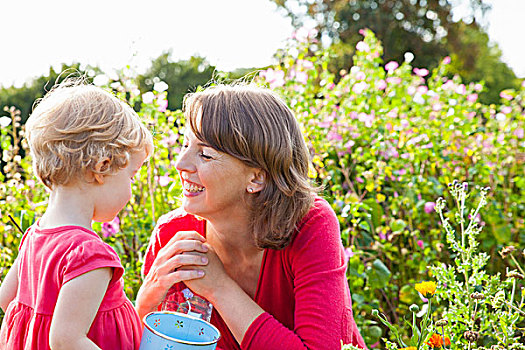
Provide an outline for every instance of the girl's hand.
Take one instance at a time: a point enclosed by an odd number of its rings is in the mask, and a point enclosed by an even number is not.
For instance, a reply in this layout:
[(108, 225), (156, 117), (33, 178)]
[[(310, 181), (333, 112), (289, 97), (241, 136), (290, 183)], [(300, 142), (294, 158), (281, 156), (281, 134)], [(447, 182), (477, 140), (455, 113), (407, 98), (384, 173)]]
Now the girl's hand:
[[(159, 304), (163, 301), (168, 291), (173, 284), (202, 277), (205, 272), (199, 267), (208, 264), (208, 259), (205, 254), (209, 248), (204, 244), (205, 238), (195, 231), (178, 231), (171, 239), (159, 252), (148, 273), (145, 277), (137, 296), (136, 305), (137, 311), (141, 319), (148, 313), (155, 310)], [(194, 266), (194, 269), (185, 269), (186, 266)]]
[(215, 292), (226, 288), (233, 283), (235, 283), (226, 272), (223, 264), (211, 246), (206, 243), (203, 245), (209, 250), (206, 254), (209, 263), (205, 266), (188, 266), (181, 269), (188, 271), (204, 270), (205, 274), (200, 278), (185, 281), (186, 286), (190, 288), (193, 292), (198, 294), (211, 301), (213, 298)]

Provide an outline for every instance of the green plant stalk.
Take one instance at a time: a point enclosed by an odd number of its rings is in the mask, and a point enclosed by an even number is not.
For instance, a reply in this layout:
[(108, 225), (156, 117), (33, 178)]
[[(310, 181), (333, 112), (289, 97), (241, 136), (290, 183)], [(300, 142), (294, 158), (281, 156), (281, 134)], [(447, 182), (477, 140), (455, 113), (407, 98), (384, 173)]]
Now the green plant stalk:
[(521, 266), (520, 265), (512, 254), (510, 254), (510, 256), (513, 261), (520, 272), (521, 274), (525, 275), (525, 273)]
[[(516, 278), (513, 279), (513, 284), (512, 289), (511, 296), (509, 304), (512, 305), (513, 303), (514, 298), (515, 294), (516, 284)], [(508, 309), (510, 315), (511, 310), (510, 306)]]
[(419, 338), (418, 343), (416, 348), (419, 350), (422, 342), (424, 338), (426, 338), (427, 331), (426, 328), (428, 319), (431, 312), (431, 298), (428, 298), (428, 308), (424, 318), (421, 323), (421, 334)]

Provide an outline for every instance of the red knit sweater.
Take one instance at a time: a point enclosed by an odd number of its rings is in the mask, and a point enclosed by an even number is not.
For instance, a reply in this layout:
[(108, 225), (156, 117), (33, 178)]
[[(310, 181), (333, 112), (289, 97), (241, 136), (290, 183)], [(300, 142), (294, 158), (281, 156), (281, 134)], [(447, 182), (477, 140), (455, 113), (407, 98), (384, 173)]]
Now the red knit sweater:
[[(219, 330), (222, 336), (218, 344), (219, 349), (289, 349), (341, 349), (341, 342), (366, 347), (353, 319), (350, 294), (346, 277), (346, 267), (337, 218), (327, 202), (318, 197), (311, 209), (301, 221), (291, 243), (283, 250), (265, 249), (255, 297), (255, 302), (266, 312), (259, 316), (249, 327), (240, 345), (236, 341), (219, 314), (214, 310), (211, 321)], [(206, 222), (178, 209), (161, 217), (152, 235), (145, 259), (144, 274), (148, 273), (157, 253), (177, 231), (194, 230), (204, 235)], [(172, 290), (184, 288), (183, 284), (179, 283)]]

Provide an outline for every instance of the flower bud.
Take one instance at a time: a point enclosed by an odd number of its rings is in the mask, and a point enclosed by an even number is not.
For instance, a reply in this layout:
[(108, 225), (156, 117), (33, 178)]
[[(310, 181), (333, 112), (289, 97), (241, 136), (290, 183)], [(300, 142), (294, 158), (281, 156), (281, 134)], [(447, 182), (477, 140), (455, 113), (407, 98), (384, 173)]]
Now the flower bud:
[(515, 250), (515, 247), (513, 246), (508, 246), (504, 248), (498, 253), (502, 256), (503, 260), (504, 259)]
[(437, 321), (436, 321), (435, 325), (438, 327), (443, 327), (447, 325), (448, 325), (448, 321), (445, 319), (441, 319)]
[(507, 275), (508, 278), (513, 278), (520, 279), (520, 280), (524, 279), (524, 276), (518, 272), (514, 270), (508, 272)]
[(479, 333), (475, 331), (474, 331), (466, 330), (463, 335), (466, 340), (470, 342), (474, 342), (478, 340), (479, 338)]
[(419, 306), (415, 304), (412, 304), (409, 308), (410, 311), (414, 313), (418, 312), (419, 310)]
[(372, 315), (377, 317), (379, 315), (379, 311), (377, 309), (373, 309), (372, 311)]
[(483, 293), (475, 292), (473, 293), (469, 296), (473, 299), (479, 300), (483, 300), (485, 297)]

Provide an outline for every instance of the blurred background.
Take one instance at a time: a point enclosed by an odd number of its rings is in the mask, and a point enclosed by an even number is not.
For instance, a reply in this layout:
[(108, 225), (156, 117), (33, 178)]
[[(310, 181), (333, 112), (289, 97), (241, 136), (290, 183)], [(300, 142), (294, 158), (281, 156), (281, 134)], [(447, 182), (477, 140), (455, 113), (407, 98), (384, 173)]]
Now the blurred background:
[(500, 90), (519, 87), (518, 78), (525, 77), (524, 31), (522, 17), (525, 12), (525, 0), (271, 0), (176, 1), (160, 0), (149, 3), (141, 1), (74, 1), (52, 0), (44, 2), (21, 0), (0, 3), (2, 54), (0, 58), (0, 105), (14, 106), (21, 110), (22, 123), (26, 119), (33, 101), (50, 88), (60, 72), (69, 68), (86, 72), (91, 76), (106, 74), (110, 80), (119, 70), (127, 69), (129, 74), (139, 76), (141, 91), (151, 90), (156, 76), (168, 84), (169, 109), (179, 109), (183, 94), (208, 81), (218, 72), (227, 72), (229, 77), (234, 78), (276, 63), (275, 55), (297, 31), (316, 29), (316, 35), (321, 45), (333, 48), (338, 57), (332, 61), (330, 70), (350, 69), (360, 29), (371, 28), (385, 47), (383, 61), (402, 61), (406, 52), (414, 54), (413, 67), (435, 68), (444, 56), (453, 58), (449, 75), (459, 74), (464, 82), (485, 81), (485, 89), (479, 99), (486, 103), (498, 102)]

